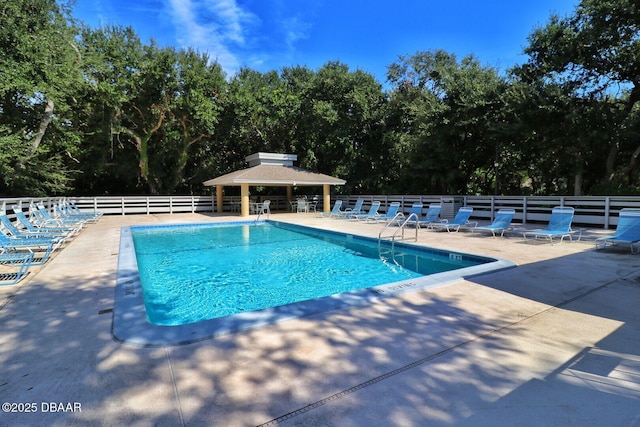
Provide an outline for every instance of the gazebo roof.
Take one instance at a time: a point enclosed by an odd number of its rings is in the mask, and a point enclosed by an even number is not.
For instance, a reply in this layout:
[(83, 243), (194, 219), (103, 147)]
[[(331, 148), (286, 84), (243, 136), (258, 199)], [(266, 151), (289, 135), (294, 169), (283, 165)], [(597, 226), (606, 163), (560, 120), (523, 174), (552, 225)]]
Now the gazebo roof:
[(218, 185), (227, 186), (237, 186), (243, 184), (248, 184), (254, 186), (286, 186), (291, 185), (296, 186), (335, 185), (343, 185), (347, 182), (342, 179), (319, 173), (312, 172), (292, 165), (297, 156), (293, 155), (285, 155), (270, 153), (258, 153), (248, 156), (246, 160), (252, 164), (256, 164), (256, 160), (261, 163), (245, 169), (232, 172), (204, 182), (204, 186), (214, 186)]

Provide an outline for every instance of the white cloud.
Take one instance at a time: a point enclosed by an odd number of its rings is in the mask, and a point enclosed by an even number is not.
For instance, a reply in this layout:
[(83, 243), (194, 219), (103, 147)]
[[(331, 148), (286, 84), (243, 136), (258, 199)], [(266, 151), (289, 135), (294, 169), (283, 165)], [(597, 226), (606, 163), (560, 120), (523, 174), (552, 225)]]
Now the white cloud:
[(294, 49), (295, 43), (299, 40), (308, 38), (310, 29), (311, 29), (312, 25), (296, 16), (283, 20), (283, 26), (285, 34), (285, 40), (287, 45), (290, 49)]
[(234, 47), (241, 47), (245, 42), (246, 27), (256, 20), (254, 15), (238, 6), (235, 0), (170, 0), (170, 9), (178, 43), (184, 47), (191, 47), (209, 54), (211, 58), (217, 61), (230, 76), (238, 70), (242, 62), (234, 51)]

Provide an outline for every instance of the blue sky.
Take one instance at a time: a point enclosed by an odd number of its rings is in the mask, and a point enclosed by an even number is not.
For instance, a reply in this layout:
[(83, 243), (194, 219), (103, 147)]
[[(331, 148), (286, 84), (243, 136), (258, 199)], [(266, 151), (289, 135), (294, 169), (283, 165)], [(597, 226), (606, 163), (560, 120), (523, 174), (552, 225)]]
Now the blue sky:
[(358, 69), (371, 73), (383, 84), (386, 79), (386, 67), (396, 61), (400, 55), (410, 55), (419, 51), (444, 49), (461, 57), (473, 53), (483, 64), (504, 70), (527, 59), (521, 52), (527, 44), (527, 37), (534, 28), (545, 24), (552, 12), (561, 15), (571, 14), (579, 0), (397, 0), (391, 1), (369, 0), (77, 0), (74, 16), (94, 28), (103, 25), (132, 26), (146, 44), (152, 38), (162, 46), (191, 47), (208, 54), (220, 63), (228, 75), (233, 75), (242, 65), (260, 71), (279, 70), (285, 66), (305, 65), (315, 70), (329, 61), (340, 61), (353, 70)]

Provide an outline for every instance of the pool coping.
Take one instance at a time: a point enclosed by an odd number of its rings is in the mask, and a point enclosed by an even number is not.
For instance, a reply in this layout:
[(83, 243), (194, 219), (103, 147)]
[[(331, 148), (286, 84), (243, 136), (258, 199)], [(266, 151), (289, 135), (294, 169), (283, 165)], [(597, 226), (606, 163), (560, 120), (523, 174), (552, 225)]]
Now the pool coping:
[(403, 242), (396, 242), (395, 245), (422, 251), (433, 251), (493, 260), (483, 264), (390, 283), (285, 305), (182, 325), (172, 326), (163, 326), (151, 324), (147, 320), (131, 229), (140, 228), (223, 226), (250, 225), (260, 223), (286, 224), (286, 227), (310, 230), (324, 234), (345, 235), (371, 242), (377, 242), (377, 239), (352, 233), (339, 232), (313, 227), (268, 220), (266, 221), (235, 221), (142, 226), (129, 226), (121, 228), (112, 327), (112, 334), (117, 341), (139, 347), (159, 347), (185, 345), (213, 338), (222, 335), (237, 333), (247, 330), (328, 311), (344, 309), (354, 306), (365, 304), (377, 299), (393, 297), (405, 293), (429, 289), (468, 278), (498, 271), (517, 266), (513, 262), (503, 259), (468, 253), (436, 249), (421, 245), (413, 245)]

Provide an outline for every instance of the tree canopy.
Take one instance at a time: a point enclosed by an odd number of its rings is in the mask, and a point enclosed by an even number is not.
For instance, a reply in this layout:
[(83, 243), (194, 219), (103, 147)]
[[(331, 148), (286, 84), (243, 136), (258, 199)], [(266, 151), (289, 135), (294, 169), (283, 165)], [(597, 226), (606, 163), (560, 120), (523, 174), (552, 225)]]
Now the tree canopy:
[(460, 58), (443, 50), (420, 51), (400, 56), (387, 69), (387, 89), (370, 74), (334, 60), (315, 70), (300, 65), (264, 72), (245, 68), (229, 77), (212, 57), (188, 48), (161, 47), (152, 41), (144, 43), (132, 28), (116, 26), (89, 28), (73, 19), (71, 3), (52, 0), (6, 0), (0, 8), (0, 142), (1, 194), (8, 196), (142, 194), (190, 194), (204, 192), (203, 181), (244, 166), (244, 157), (258, 151), (296, 153), (301, 167), (347, 179), (347, 185), (337, 190), (352, 193), (526, 194), (593, 194), (636, 193), (640, 188), (640, 9), (634, 0), (583, 0), (569, 16), (550, 16), (547, 23), (531, 32), (524, 50), (528, 60), (503, 73), (471, 55)]

